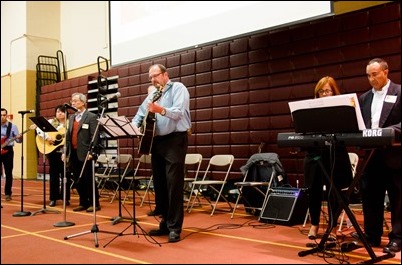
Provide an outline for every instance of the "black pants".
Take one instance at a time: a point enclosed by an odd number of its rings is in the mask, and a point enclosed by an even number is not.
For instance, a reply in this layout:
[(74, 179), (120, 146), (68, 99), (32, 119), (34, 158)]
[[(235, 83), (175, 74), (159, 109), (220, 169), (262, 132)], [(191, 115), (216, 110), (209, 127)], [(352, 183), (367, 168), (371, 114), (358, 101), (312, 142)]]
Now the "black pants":
[[(93, 205), (93, 161), (91, 160), (86, 161), (82, 176), (80, 177), (82, 168), (84, 167), (84, 162), (78, 159), (76, 150), (71, 150), (70, 159), (71, 171), (73, 172), (74, 180), (76, 184), (76, 188), (79, 195), (79, 205), (87, 208), (88, 207)], [(98, 189), (95, 183), (95, 206), (99, 206), (99, 194)]]
[(184, 170), (184, 164), (187, 151), (188, 141), (188, 137), (186, 132), (177, 132), (164, 136), (158, 136), (154, 137), (151, 156), (153, 177), (155, 192), (155, 199), (156, 207), (162, 215), (162, 219), (160, 224), (160, 228), (181, 233), (184, 216), (183, 202)]
[[(335, 185), (338, 190), (349, 186), (352, 181), (352, 173), (349, 156), (345, 146), (340, 145), (335, 147), (335, 152), (331, 153), (329, 148), (315, 149), (311, 149), (307, 151), (304, 161), (304, 185), (308, 188), (309, 196), (309, 209), (312, 225), (319, 225), (321, 209), (321, 204), (323, 200), (327, 200), (333, 213), (335, 213), (339, 206), (336, 198), (331, 190), (331, 186)], [(326, 178), (322, 169), (318, 161), (320, 161), (329, 175), (330, 181)], [(326, 185), (327, 191), (325, 194), (323, 191), (323, 185)]]
[(5, 185), (4, 189), (5, 195), (12, 195), (13, 174), (14, 158), (14, 152), (13, 147), (7, 146), (2, 150), (7, 151), (7, 152), (2, 155), (1, 156), (1, 162), (4, 167), (5, 179)]
[(391, 215), (391, 224), (392, 228), (388, 235), (389, 239), (401, 244), (401, 176), (400, 157), (401, 147), (390, 150), (376, 150), (368, 163), (368, 164), (361, 180), (362, 196), (364, 219), (364, 228), (365, 232), (370, 239), (376, 240), (380, 239), (383, 233), (384, 207), (385, 194), (387, 190), (390, 203)]
[[(60, 150), (55, 150), (47, 155), (49, 163), (49, 173), (50, 177), (49, 182), (49, 199), (54, 200), (63, 199), (64, 189), (63, 185), (64, 173), (64, 163), (61, 159), (62, 154)], [(70, 200), (70, 190), (71, 180), (69, 171), (66, 168), (66, 175), (67, 179), (66, 188), (66, 200)]]

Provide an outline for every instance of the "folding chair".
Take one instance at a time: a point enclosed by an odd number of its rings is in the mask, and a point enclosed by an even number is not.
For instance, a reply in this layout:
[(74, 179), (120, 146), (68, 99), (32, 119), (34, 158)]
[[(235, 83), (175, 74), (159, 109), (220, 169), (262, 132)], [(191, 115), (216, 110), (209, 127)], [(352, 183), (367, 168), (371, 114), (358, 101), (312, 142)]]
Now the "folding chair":
[(110, 203), (112, 203), (119, 193), (119, 189), (121, 189), (123, 182), (127, 176), (130, 171), (129, 171), (132, 159), (132, 155), (130, 154), (119, 154), (114, 161), (114, 167), (111, 171), (109, 175), (109, 181), (113, 182), (116, 186), (111, 199)]
[(244, 201), (244, 208), (248, 211), (255, 215), (259, 215), (266, 200), (271, 187), (279, 185), (280, 182), (282, 185), (285, 180), (285, 173), (277, 153), (258, 153), (251, 156), (245, 165), (240, 168), (244, 176), (243, 181), (234, 183), (240, 193), (237, 197), (235, 205), (232, 212), (231, 218), (233, 218), (239, 202), (242, 198)]
[(185, 170), (184, 187), (183, 187), (185, 195), (188, 195), (187, 207), (186, 210), (188, 209), (191, 199), (190, 195), (191, 195), (193, 191), (194, 185), (192, 185), (192, 182), (196, 180), (200, 180), (198, 178), (200, 167), (202, 163), (203, 156), (199, 153), (187, 153), (185, 159)]
[[(350, 161), (350, 162), (352, 169), (352, 174), (353, 178), (355, 177), (358, 163), (359, 162), (359, 158), (357, 154), (355, 153), (350, 152), (348, 153)], [(345, 210), (342, 210), (341, 217), (338, 230), (340, 233), (342, 230), (342, 225), (344, 220), (345, 214)], [(344, 192), (347, 192), (348, 190), (348, 188), (346, 188), (341, 190)], [(352, 226), (351, 224), (349, 225), (348, 223), (348, 227)]]
[[(142, 206), (146, 198), (151, 190), (152, 181), (151, 162), (151, 155), (149, 154), (142, 154), (138, 160), (133, 176), (126, 177), (126, 180), (130, 180), (129, 186), (130, 188), (126, 193), (125, 197), (123, 201), (124, 202), (128, 199), (130, 191), (134, 190), (141, 200), (140, 204), (140, 208)], [(145, 182), (145, 187), (146, 187), (145, 191), (143, 195), (141, 195), (135, 187), (135, 186), (137, 182)]]
[(112, 158), (105, 154), (100, 154), (97, 159), (96, 164), (97, 162), (97, 167), (95, 173), (95, 177), (98, 183), (99, 194), (100, 193), (102, 192), (105, 186), (107, 180), (109, 176), (109, 174), (113, 164), (113, 162)]
[[(220, 198), (226, 201), (230, 208), (230, 212), (232, 211), (232, 207), (229, 201), (221, 194), (227, 182), (227, 178), (230, 172), (232, 165), (234, 161), (234, 156), (229, 154), (221, 154), (212, 156), (210, 160), (203, 176), (202, 180), (198, 180), (191, 182), (194, 187), (192, 194), (190, 194), (190, 197), (194, 196), (190, 209), (187, 211), (190, 213), (194, 205), (194, 203), (202, 194), (204, 190), (209, 190), (211, 193), (211, 195), (216, 194), (216, 200), (213, 204), (212, 199), (207, 198), (209, 196), (202, 196), (207, 200), (209, 204), (212, 208), (211, 216), (213, 215), (217, 207), (218, 202)], [(212, 169), (216, 170), (220, 169), (221, 171), (214, 174)]]

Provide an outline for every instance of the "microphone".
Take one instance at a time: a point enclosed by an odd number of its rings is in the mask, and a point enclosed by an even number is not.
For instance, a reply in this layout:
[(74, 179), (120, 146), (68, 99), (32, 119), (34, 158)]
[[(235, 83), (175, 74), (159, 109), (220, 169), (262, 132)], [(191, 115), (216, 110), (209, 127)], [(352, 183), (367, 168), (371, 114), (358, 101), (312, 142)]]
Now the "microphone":
[(108, 102), (121, 96), (121, 94), (122, 93), (118, 92), (113, 95), (108, 97), (100, 103), (100, 105), (104, 105), (103, 104)]
[(70, 109), (74, 111), (75, 112), (79, 111), (78, 110), (70, 105), (66, 103), (65, 102), (64, 106), (66, 109)]
[(35, 110), (23, 110), (25, 111), (20, 111), (17, 113), (22, 114), (31, 113), (35, 113)]

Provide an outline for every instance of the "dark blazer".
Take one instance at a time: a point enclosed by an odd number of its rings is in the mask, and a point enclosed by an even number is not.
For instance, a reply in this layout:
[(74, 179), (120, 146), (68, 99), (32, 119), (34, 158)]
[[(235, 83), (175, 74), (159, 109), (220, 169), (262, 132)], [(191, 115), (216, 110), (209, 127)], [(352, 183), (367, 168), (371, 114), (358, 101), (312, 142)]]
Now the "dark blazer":
[[(401, 130), (401, 84), (396, 84), (391, 81), (387, 92), (387, 96), (396, 96), (396, 100), (394, 103), (385, 101), (382, 110), (380, 118), (379, 126), (380, 128), (391, 127), (395, 129), (399, 134)], [(371, 89), (359, 97), (359, 102), (364, 122), (367, 128), (371, 128), (371, 105), (373, 98), (373, 94)]]
[[(396, 141), (400, 143), (401, 121), (401, 84), (396, 84), (391, 81), (390, 85), (387, 92), (387, 96), (396, 96), (395, 102), (391, 102), (386, 100), (384, 101), (379, 124), (379, 128), (391, 127), (395, 129), (396, 135)], [(377, 153), (384, 157), (384, 160), (389, 167), (394, 168), (400, 168), (400, 161), (401, 157), (400, 153), (401, 145), (395, 145), (397, 146), (392, 146), (382, 149), (376, 149)], [(363, 119), (367, 128), (371, 128), (371, 105), (373, 98), (373, 94), (371, 89), (359, 97), (359, 101)]]
[[(80, 161), (85, 161), (89, 148), (90, 150), (92, 140), (95, 133), (98, 122), (97, 119), (97, 115), (87, 110), (86, 110), (81, 118), (78, 131), (78, 139), (77, 156)], [(67, 157), (71, 152), (72, 145), (71, 140), (71, 136), (76, 114), (69, 116), (69, 127), (67, 131), (66, 137)], [(98, 137), (95, 137), (94, 140), (93, 147), (96, 147), (98, 141)]]

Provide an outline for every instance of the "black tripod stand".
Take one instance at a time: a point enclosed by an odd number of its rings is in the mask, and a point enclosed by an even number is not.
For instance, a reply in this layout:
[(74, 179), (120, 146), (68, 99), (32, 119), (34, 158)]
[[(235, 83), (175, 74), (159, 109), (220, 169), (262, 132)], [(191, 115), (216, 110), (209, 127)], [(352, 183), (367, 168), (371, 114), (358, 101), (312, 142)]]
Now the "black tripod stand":
[(59, 213), (59, 211), (55, 210), (46, 209), (46, 154), (49, 152), (46, 152), (46, 133), (51, 132), (57, 132), (57, 128), (56, 130), (43, 116), (38, 116), (40, 117), (29, 117), (32, 121), (38, 128), (42, 130), (43, 134), (43, 148), (42, 152), (43, 156), (43, 205), (42, 209), (39, 210), (32, 213), (32, 215), (35, 215), (39, 213)]
[[(96, 193), (95, 172), (95, 168), (94, 170), (95, 165), (96, 155), (93, 151), (94, 144), (96, 141), (98, 134), (100, 122), (98, 121), (97, 125), (90, 144), (81, 172), (77, 182), (79, 182), (83, 175), (86, 170), (87, 162), (90, 158), (91, 159), (92, 167), (92, 184), (93, 216), (93, 225), (89, 231), (86, 231), (68, 236), (67, 236), (63, 239), (67, 240), (70, 238), (76, 237), (78, 236), (87, 234), (92, 233), (94, 234), (95, 242), (95, 247), (99, 246), (97, 234), (99, 232), (107, 233), (112, 234), (117, 234), (114, 232), (104, 231), (100, 231), (96, 222), (96, 196), (95, 191)], [(73, 121), (75, 117), (73, 117), (69, 124), (73, 124), (74, 121)], [(104, 109), (104, 107), (102, 110), (101, 117), (103, 117)]]
[[(394, 257), (396, 255), (393, 253), (387, 253), (381, 256), (377, 257), (373, 250), (369, 244), (356, 219), (352, 211), (348, 206), (349, 202), (349, 198), (351, 194), (358, 182), (361, 176), (356, 176), (349, 187), (346, 197), (343, 195), (341, 193), (335, 185), (332, 190), (334, 196), (338, 203), (337, 209), (335, 209), (334, 213), (322, 238), (319, 244), (315, 247), (311, 249), (303, 251), (300, 251), (298, 255), (301, 257), (311, 254), (325, 251), (326, 246), (325, 245), (329, 237), (332, 230), (336, 225), (336, 221), (339, 217), (342, 211), (344, 209), (348, 217), (360, 238), (371, 259), (360, 263), (369, 264), (376, 263), (382, 260)], [(331, 183), (331, 179), (321, 160), (318, 160), (321, 169), (328, 183)], [(365, 168), (373, 153), (374, 149), (370, 153), (365, 162), (361, 171), (364, 172)], [(329, 212), (333, 211), (329, 208)]]
[[(122, 116), (123, 117), (105, 118), (100, 120), (106, 131), (111, 137), (120, 138), (124, 138), (131, 137), (133, 140), (137, 135), (131, 123), (126, 117)], [(143, 235), (148, 236), (156, 243), (160, 246), (162, 245), (158, 242), (143, 229), (138, 223), (135, 217), (135, 199), (134, 197), (133, 209), (132, 217), (130, 225), (123, 230), (123, 231), (119, 233), (107, 243), (104, 247), (105, 247), (117, 238), (118, 236), (129, 235), (123, 233), (127, 230), (133, 225), (133, 235), (140, 235), (137, 231), (137, 226), (141, 231)], [(119, 181), (119, 218), (123, 218), (120, 216), (121, 212), (121, 178)], [(132, 186), (133, 192), (134, 196), (135, 196), (134, 186)]]
[[(119, 144), (119, 139), (117, 139), (117, 151), (118, 149), (117, 155), (118, 183), (117, 191), (118, 193), (119, 206), (118, 211), (118, 216), (111, 219), (112, 221), (112, 225), (119, 223), (117, 222), (126, 221), (132, 221), (130, 220), (134, 217), (129, 218), (125, 217), (122, 216), (122, 208), (123, 206), (127, 212), (127, 210), (123, 205), (122, 207), (121, 196), (121, 188), (125, 177), (124, 174), (125, 173), (124, 171), (122, 176), (121, 174), (120, 165), (121, 164), (121, 160)], [(131, 163), (131, 161), (127, 162), (130, 163)]]

